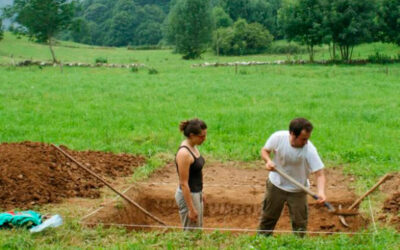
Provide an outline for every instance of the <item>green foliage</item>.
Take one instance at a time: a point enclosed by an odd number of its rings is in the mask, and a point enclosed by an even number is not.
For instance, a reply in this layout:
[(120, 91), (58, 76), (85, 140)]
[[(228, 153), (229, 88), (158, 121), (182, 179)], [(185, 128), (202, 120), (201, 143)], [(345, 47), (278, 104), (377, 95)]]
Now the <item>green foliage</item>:
[(2, 24), (2, 20), (0, 17), (0, 42), (3, 38), (3, 29)]
[(324, 22), (325, 38), (328, 41), (338, 45), (340, 49), (342, 61), (351, 61), (354, 46), (362, 43), (371, 41), (373, 37), (373, 33), (375, 30), (374, 18), (376, 15), (376, 9), (375, 0), (365, 0), (361, 1), (357, 0), (324, 0)]
[(103, 57), (98, 57), (95, 59), (95, 63), (107, 63), (108, 62), (107, 58)]
[(280, 33), (278, 29), (277, 20), (277, 16), (278, 11), (281, 7), (282, 0), (237, 0), (233, 1), (223, 0), (220, 4), (235, 22), (240, 18), (245, 19), (249, 23), (257, 22), (263, 25), (267, 29), (271, 32), (274, 37), (280, 38)]
[(55, 35), (62, 30), (68, 28), (73, 17), (74, 5), (74, 1), (62, 0), (15, 0), (13, 6), (7, 11), (9, 16), (15, 16), (15, 20), (20, 24), (27, 29), (27, 34), (31, 37), (35, 38), (40, 42), (48, 42), (51, 50), (54, 63), (56, 59), (52, 49), (52, 40)]
[(273, 37), (261, 24), (257, 23), (253, 23), (249, 24), (244, 19), (240, 19), (234, 23), (233, 27), (221, 28), (215, 31), (213, 38), (213, 48), (216, 54), (231, 55), (236, 55), (253, 54), (262, 52), (266, 50), (272, 43)]
[(136, 38), (134, 44), (141, 44), (156, 45), (162, 38), (162, 34), (161, 27), (162, 27), (161, 23), (149, 21), (150, 22), (146, 22), (142, 23), (137, 27), (135, 36)]
[(92, 42), (91, 31), (89, 27), (89, 23), (83, 18), (77, 18), (72, 21), (70, 28), (70, 34), (74, 41), (87, 44), (92, 44)]
[(213, 24), (210, 0), (177, 0), (170, 12), (166, 21), (166, 37), (168, 41), (176, 46), (176, 52), (177, 52), (183, 55), (183, 59), (192, 59), (200, 57), (205, 50), (211, 38)]
[(135, 32), (134, 26), (138, 25), (137, 24), (135, 19), (133, 15), (132, 15), (127, 11), (122, 11), (118, 13), (111, 19), (110, 28), (108, 32), (107, 40), (106, 44), (114, 46), (123, 46), (128, 44), (131, 40), (134, 35), (134, 30)]
[(69, 26), (73, 16), (74, 2), (66, 0), (15, 0), (13, 5), (10, 10), (9, 15), (16, 15), (15, 20), (20, 24), (27, 28), (27, 33), (41, 42), (47, 42), (59, 32)]
[(368, 56), (368, 61), (372, 63), (380, 64), (384, 64), (393, 63), (397, 61), (400, 61), (400, 59), (399, 54), (396, 59), (396, 57), (392, 58), (391, 56), (387, 55), (384, 54), (377, 51), (375, 54), (376, 55), (372, 55)]
[(311, 63), (314, 59), (314, 47), (322, 44), (324, 35), (323, 22), (323, 8), (321, 0), (300, 0), (293, 3), (290, 2), (282, 8), (279, 17), (279, 21), (282, 27), (286, 37), (290, 40), (294, 40), (306, 45), (309, 52), (309, 56)]
[(162, 40), (162, 24), (166, 16), (168, 0), (141, 1), (125, 0), (85, 0), (80, 2), (75, 19), (80, 21), (74, 27), (75, 29), (65, 36), (73, 41), (97, 45), (121, 46), (134, 45), (156, 45)]
[(233, 22), (229, 15), (226, 13), (222, 7), (214, 7), (213, 10), (213, 17), (215, 28), (227, 27), (231, 26)]
[(378, 19), (380, 31), (382, 32), (381, 37), (383, 41), (391, 42), (396, 44), (400, 46), (400, 0), (382, 0), (378, 13)]
[(274, 43), (268, 48), (267, 53), (272, 54), (292, 54), (290, 55), (297, 54), (302, 54), (307, 53), (307, 49), (303, 46), (298, 45), (297, 43), (291, 42), (292, 43), (284, 42), (283, 41), (278, 43), (279, 42)]
[(84, 9), (83, 17), (85, 20), (94, 22), (99, 23), (101, 23), (105, 21), (108, 17), (108, 7), (105, 5), (100, 3), (96, 3), (96, 2)]
[(154, 68), (149, 68), (148, 70), (148, 74), (153, 75), (160, 73), (157, 71), (159, 70), (157, 70)]
[(136, 73), (139, 72), (139, 67), (135, 66), (134, 67), (130, 67), (132, 68), (130, 69), (132, 73)]

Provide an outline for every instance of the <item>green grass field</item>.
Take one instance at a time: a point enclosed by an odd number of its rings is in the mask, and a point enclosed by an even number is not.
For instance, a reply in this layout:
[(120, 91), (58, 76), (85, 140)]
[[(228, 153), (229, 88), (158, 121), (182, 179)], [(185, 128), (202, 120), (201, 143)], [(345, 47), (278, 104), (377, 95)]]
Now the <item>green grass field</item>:
[[(259, 150), (273, 131), (287, 129), (289, 121), (296, 116), (308, 117), (316, 127), (311, 138), (328, 166), (342, 166), (345, 172), (355, 174), (363, 190), (376, 181), (378, 177), (389, 171), (400, 171), (400, 161), (398, 141), (400, 137), (399, 96), (400, 65), (330, 66), (305, 65), (301, 66), (263, 66), (239, 67), (237, 74), (234, 67), (202, 68), (190, 68), (192, 63), (286, 59), (287, 55), (260, 55), (241, 57), (217, 57), (208, 52), (201, 60), (185, 61), (169, 50), (151, 51), (133, 51), (122, 48), (99, 48), (62, 41), (55, 49), (56, 56), (63, 62), (85, 62), (94, 63), (96, 57), (106, 57), (110, 63), (142, 63), (157, 70), (159, 74), (149, 74), (147, 68), (140, 68), (136, 74), (127, 69), (89, 68), (64, 68), (62, 73), (58, 67), (40, 68), (36, 66), (21, 68), (6, 66), (0, 67), (0, 142), (11, 142), (28, 140), (60, 144), (79, 150), (88, 149), (142, 154), (153, 159), (159, 154), (173, 154), (182, 138), (178, 131), (178, 122), (184, 119), (198, 117), (204, 119), (209, 126), (207, 142), (200, 148), (206, 157), (223, 161), (253, 161), (259, 159)], [(221, 233), (187, 235), (183, 233), (170, 233), (163, 235), (139, 233), (127, 233), (118, 229), (88, 229), (78, 226), (78, 219), (70, 219), (62, 229), (33, 236), (23, 231), (0, 231), (0, 248), (62, 248), (69, 247), (96, 248), (100, 247), (127, 248), (157, 247), (164, 248), (196, 247), (211, 248), (225, 247), (236, 248), (271, 248), (340, 249), (396, 249), (400, 244), (399, 234), (389, 229), (379, 228), (379, 233), (372, 235), (315, 237), (306, 239), (299, 239), (292, 236), (281, 236), (265, 239), (245, 235), (237, 236)], [(4, 41), (0, 41), (0, 63), (6, 64), (14, 60), (31, 59), (50, 60), (50, 53), (47, 46), (33, 43), (6, 33)], [(389, 55), (398, 55), (400, 48), (383, 43), (358, 46), (353, 54), (358, 58), (365, 58), (377, 51)], [(329, 59), (327, 48), (320, 48), (316, 59)], [(307, 59), (307, 55), (298, 55), (299, 58)]]

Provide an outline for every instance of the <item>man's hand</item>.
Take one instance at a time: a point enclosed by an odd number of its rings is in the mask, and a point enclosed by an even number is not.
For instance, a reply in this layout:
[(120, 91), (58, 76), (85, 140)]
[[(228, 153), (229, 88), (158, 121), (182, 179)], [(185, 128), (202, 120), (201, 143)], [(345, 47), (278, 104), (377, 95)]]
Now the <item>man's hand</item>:
[(276, 167), (275, 163), (272, 161), (268, 161), (266, 164), (266, 169), (269, 171), (275, 171), (275, 167)]
[(320, 203), (324, 203), (326, 201), (326, 197), (325, 193), (321, 192), (318, 193), (318, 198), (317, 202)]
[(198, 213), (197, 213), (196, 209), (192, 209), (194, 210), (189, 210), (188, 216), (191, 221), (196, 222), (197, 222), (198, 217)]

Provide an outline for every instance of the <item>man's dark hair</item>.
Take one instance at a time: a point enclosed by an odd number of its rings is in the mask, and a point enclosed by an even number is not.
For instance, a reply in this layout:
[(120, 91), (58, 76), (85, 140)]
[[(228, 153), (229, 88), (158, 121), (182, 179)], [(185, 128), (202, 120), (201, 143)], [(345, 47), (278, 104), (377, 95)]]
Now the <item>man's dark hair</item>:
[(191, 133), (195, 135), (197, 135), (201, 134), (201, 130), (207, 129), (207, 126), (205, 122), (197, 118), (195, 118), (195, 119), (183, 121), (180, 124), (179, 128), (182, 133), (187, 137), (189, 137)]
[(308, 133), (312, 132), (313, 128), (313, 126), (311, 123), (311, 122), (304, 118), (294, 118), (290, 123), (289, 128), (289, 132), (294, 134), (297, 138), (299, 136), (302, 130), (306, 130)]

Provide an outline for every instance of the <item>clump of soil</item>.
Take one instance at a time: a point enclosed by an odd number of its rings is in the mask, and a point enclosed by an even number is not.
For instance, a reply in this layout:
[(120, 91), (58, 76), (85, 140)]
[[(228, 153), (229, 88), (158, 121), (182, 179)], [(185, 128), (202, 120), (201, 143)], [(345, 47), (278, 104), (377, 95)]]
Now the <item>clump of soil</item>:
[(400, 174), (396, 173), (387, 181), (379, 188), (390, 196), (385, 200), (382, 210), (383, 214), (378, 218), (384, 222), (388, 222), (398, 230), (400, 231), (400, 184), (399, 186), (400, 180)]
[[(383, 211), (392, 215), (390, 221), (391, 225), (393, 225), (396, 229), (400, 231), (400, 192), (394, 194), (390, 197), (384, 202)], [(382, 217), (382, 218), (386, 220), (386, 216)]]
[[(95, 198), (100, 196), (100, 192), (98, 188), (104, 185), (68, 159), (62, 154), (54, 148), (47, 144), (32, 142), (23, 142), (21, 143), (6, 143), (0, 144), (0, 209), (12, 209), (16, 208), (25, 209), (33, 206), (47, 203), (58, 202), (64, 198), (73, 197), (86, 197)], [(132, 173), (134, 168), (144, 163), (145, 158), (127, 154), (117, 154), (94, 151), (74, 151), (62, 146), (63, 149), (77, 160), (107, 180), (114, 179), (121, 176), (126, 176)]]
[[(265, 169), (241, 168), (232, 163), (208, 163), (203, 171), (204, 183), (204, 195), (206, 200), (204, 210), (204, 228), (247, 229), (253, 230), (257, 229), (261, 212), (261, 205), (265, 192), (265, 184), (268, 173)], [(147, 181), (137, 184), (125, 193), (147, 210), (170, 226), (181, 226), (174, 194), (177, 187), (178, 179), (175, 166), (170, 164), (156, 172)], [(120, 202), (110, 204), (92, 215), (85, 218), (82, 222), (91, 225), (98, 223), (111, 224), (131, 224), (130, 229), (158, 229), (159, 224), (147, 217), (134, 206)], [(340, 222), (338, 216), (329, 213), (326, 208), (315, 202), (310, 196), (309, 203), (309, 214), (308, 231), (320, 232), (356, 231), (366, 226), (367, 222), (359, 216), (351, 216), (346, 218), (349, 228), (344, 227)], [(350, 187), (351, 178), (343, 175), (340, 169), (326, 169), (328, 199), (336, 208), (340, 204), (344, 207), (348, 207), (356, 198)], [(276, 230), (291, 231), (291, 227), (288, 208), (286, 206), (277, 225)], [(315, 185), (311, 185), (314, 190)]]
[(394, 194), (384, 202), (384, 205), (383, 209), (386, 213), (387, 212), (395, 214), (398, 214), (400, 210), (400, 192)]

